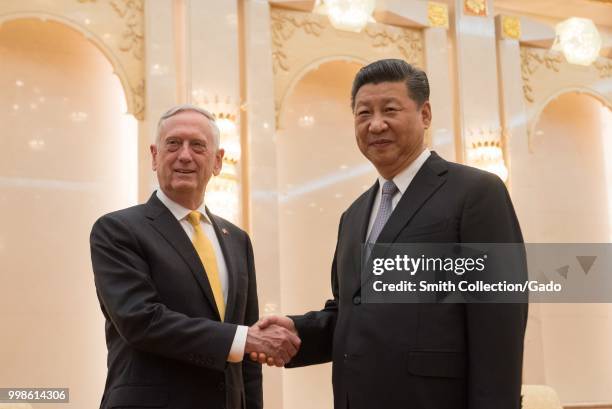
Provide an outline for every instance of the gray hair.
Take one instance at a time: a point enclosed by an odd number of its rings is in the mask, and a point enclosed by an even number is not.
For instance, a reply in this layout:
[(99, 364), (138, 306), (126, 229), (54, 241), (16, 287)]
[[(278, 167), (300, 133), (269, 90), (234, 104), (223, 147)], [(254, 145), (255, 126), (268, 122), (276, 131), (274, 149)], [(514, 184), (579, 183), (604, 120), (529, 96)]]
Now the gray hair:
[(214, 115), (208, 111), (198, 106), (191, 104), (182, 104), (171, 108), (162, 115), (158, 121), (156, 137), (156, 144), (159, 145), (161, 138), (161, 131), (165, 120), (181, 112), (188, 111), (198, 112), (208, 119), (210, 123), (211, 127), (213, 131), (213, 142), (215, 150), (219, 148), (220, 142), (220, 131), (216, 123)]

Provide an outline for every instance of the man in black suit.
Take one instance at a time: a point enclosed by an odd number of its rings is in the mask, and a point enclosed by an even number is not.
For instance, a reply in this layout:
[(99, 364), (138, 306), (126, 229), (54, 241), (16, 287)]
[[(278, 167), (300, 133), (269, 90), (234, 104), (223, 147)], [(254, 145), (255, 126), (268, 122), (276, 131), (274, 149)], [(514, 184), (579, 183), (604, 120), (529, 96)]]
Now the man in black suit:
[[(424, 72), (400, 60), (381, 60), (364, 67), (358, 73), (353, 83), (352, 96), (356, 138), (359, 149), (380, 173), (377, 182), (348, 208), (341, 217), (331, 276), (333, 298), (326, 303), (323, 310), (292, 317), (269, 317), (261, 321), (262, 328), (273, 323), (282, 325), (298, 334), (303, 342), (301, 348), (288, 366), (295, 367), (333, 361), (334, 407), (338, 409), (519, 409), (524, 334), (527, 308), (526, 304), (418, 304), (362, 303), (361, 264), (363, 243), (522, 243), (522, 235), (505, 185), (497, 176), (477, 169), (445, 161), (424, 146), (424, 132), (430, 125), (432, 118), (427, 77)], [(259, 360), (264, 363), (265, 354), (259, 354)]]
[(256, 350), (264, 350), (282, 365), (295, 354), (300, 341), (294, 334), (282, 327), (261, 329), (255, 324), (259, 316), (253, 253), (248, 235), (230, 222), (212, 214), (204, 205), (204, 195), (209, 178), (220, 173), (224, 151), (219, 146), (219, 131), (211, 114), (195, 106), (183, 105), (169, 110), (159, 121), (156, 143), (151, 146), (153, 168), (156, 172), (160, 188), (150, 198), (147, 203), (105, 215), (96, 222), (91, 232), (91, 253), (97, 293), (104, 316), (108, 354), (108, 375), (101, 403), (102, 409), (131, 407), (185, 409), (257, 409), (263, 407), (261, 365), (242, 358), (244, 354)]

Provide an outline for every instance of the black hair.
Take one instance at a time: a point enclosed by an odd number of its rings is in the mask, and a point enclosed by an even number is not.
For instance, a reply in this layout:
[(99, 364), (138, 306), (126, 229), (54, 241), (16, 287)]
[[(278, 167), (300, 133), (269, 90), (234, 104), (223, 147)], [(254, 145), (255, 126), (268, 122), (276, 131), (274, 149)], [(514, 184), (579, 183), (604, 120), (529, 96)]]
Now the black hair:
[(400, 59), (385, 59), (376, 61), (361, 68), (356, 75), (352, 85), (351, 98), (351, 108), (354, 109), (355, 105), (355, 97), (357, 93), (362, 86), (370, 83), (375, 84), (383, 82), (397, 82), (404, 81), (406, 85), (408, 96), (417, 103), (420, 108), (429, 98), (430, 91), (428, 80), (425, 72), (415, 67)]

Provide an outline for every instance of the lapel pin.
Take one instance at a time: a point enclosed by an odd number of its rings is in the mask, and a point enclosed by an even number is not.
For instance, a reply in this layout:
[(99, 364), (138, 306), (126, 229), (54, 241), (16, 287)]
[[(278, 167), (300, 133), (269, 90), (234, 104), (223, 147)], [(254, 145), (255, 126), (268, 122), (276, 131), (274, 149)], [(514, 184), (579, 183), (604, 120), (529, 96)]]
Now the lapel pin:
[(222, 228), (222, 231), (224, 235), (229, 235), (229, 233), (227, 229), (226, 228)]

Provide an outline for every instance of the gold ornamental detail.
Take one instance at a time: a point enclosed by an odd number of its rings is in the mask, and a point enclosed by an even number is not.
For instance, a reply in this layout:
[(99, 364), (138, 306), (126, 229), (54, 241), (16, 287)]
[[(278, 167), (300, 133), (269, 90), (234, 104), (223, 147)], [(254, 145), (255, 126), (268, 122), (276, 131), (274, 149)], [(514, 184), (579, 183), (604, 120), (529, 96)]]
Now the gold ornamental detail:
[(596, 68), (601, 78), (607, 78), (612, 77), (612, 60), (600, 58), (601, 59), (599, 59), (593, 63), (593, 67)]
[(428, 23), (430, 27), (440, 27), (448, 29), (449, 25), (448, 8), (446, 4), (435, 2), (430, 1), (428, 4)]
[(559, 66), (563, 61), (563, 60), (560, 54), (543, 51), (538, 51), (528, 48), (522, 47), (520, 51), (521, 57), (521, 75), (523, 82), (523, 90), (525, 99), (531, 103), (534, 103), (533, 88), (531, 82), (531, 76), (542, 66), (551, 71), (557, 73), (559, 72)]
[(287, 53), (284, 49), (285, 44), (294, 34), (296, 30), (301, 29), (307, 34), (319, 37), (325, 26), (315, 18), (307, 14), (300, 15), (292, 14), (277, 10), (271, 10), (272, 39), (273, 49), (272, 53), (274, 74), (280, 69), (286, 72), (290, 70)]
[(374, 48), (382, 48), (391, 46), (395, 46), (406, 61), (419, 67), (423, 67), (422, 57), (423, 53), (423, 42), (419, 31), (407, 29), (402, 29), (392, 32), (388, 29), (384, 28), (368, 28), (364, 31), (371, 40)]
[(488, 16), (487, 9), (487, 4), (486, 0), (464, 0), (464, 12), (471, 15), (478, 16)]
[(113, 9), (119, 17), (121, 17), (125, 25), (125, 27), (121, 35), (122, 39), (119, 45), (119, 49), (124, 52), (131, 52), (132, 56), (138, 60), (142, 61), (144, 57), (144, 26), (143, 22), (144, 10), (143, 0), (113, 0), (110, 4)]
[(145, 102), (145, 84), (144, 79), (139, 82), (139, 84), (135, 86), (131, 86), (132, 91), (133, 95), (133, 102), (134, 104), (133, 109), (133, 113), (134, 117), (140, 120), (144, 120)]
[(502, 33), (504, 38), (508, 38), (516, 40), (519, 40), (521, 35), (521, 28), (520, 19), (516, 17), (506, 16), (502, 16)]

